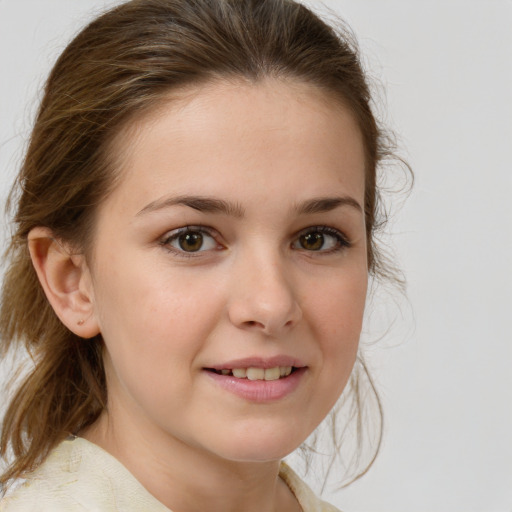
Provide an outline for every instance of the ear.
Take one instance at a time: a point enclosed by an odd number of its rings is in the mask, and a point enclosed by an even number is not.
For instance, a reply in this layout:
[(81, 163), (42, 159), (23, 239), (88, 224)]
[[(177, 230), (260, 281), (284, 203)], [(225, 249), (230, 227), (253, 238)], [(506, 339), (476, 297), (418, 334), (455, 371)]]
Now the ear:
[(36, 227), (29, 232), (28, 239), (29, 252), (40, 282), (48, 299), (56, 314), (62, 322), (70, 331), (83, 338), (90, 338), (96, 336), (100, 332), (94, 309), (94, 299), (92, 282), (88, 266), (83, 255), (73, 253), (70, 247), (56, 239), (48, 228)]

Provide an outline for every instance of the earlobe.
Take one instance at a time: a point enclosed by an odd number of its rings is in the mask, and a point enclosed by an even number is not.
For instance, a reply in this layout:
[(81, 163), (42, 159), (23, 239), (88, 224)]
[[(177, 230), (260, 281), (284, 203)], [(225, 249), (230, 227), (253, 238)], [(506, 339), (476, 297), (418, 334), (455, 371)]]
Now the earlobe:
[(67, 245), (58, 241), (49, 228), (37, 227), (31, 230), (28, 236), (28, 245), (32, 261), (40, 282), (47, 297), (56, 314), (67, 328), (80, 337), (89, 338), (96, 336), (100, 332), (94, 309), (94, 296), (89, 270), (83, 255), (73, 253)]

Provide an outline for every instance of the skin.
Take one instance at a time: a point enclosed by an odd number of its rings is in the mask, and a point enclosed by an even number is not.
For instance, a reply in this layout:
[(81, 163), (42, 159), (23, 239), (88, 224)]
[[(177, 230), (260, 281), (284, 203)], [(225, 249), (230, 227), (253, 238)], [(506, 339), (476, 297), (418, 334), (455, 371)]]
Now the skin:
[[(47, 294), (63, 322), (84, 338), (100, 332), (105, 342), (105, 362), (108, 390), (108, 409), (83, 436), (115, 455), (156, 498), (176, 512), (301, 510), (284, 483), (278, 478), (279, 460), (300, 445), (330, 411), (347, 382), (356, 357), (367, 290), (367, 254), (364, 213), (364, 157), (361, 135), (349, 111), (312, 86), (270, 79), (256, 84), (219, 82), (191, 90), (189, 94), (168, 102), (119, 134), (114, 144), (122, 174), (119, 184), (98, 209), (91, 257), (73, 256), (56, 247), (42, 231), (31, 233), (31, 253)], [(235, 359), (251, 357), (267, 358), (285, 355), (299, 360), (305, 368), (294, 391), (279, 399), (261, 402), (249, 401), (223, 388), (204, 370)], [(180, 196), (209, 197), (229, 203), (232, 211), (201, 211), (204, 205), (171, 204)], [(181, 248), (175, 231), (188, 226), (197, 237), (199, 226), (205, 229), (201, 249), (189, 254)], [(343, 198), (318, 212), (299, 211), (297, 207), (320, 198)], [(300, 236), (308, 233), (322, 242), (317, 251)]]

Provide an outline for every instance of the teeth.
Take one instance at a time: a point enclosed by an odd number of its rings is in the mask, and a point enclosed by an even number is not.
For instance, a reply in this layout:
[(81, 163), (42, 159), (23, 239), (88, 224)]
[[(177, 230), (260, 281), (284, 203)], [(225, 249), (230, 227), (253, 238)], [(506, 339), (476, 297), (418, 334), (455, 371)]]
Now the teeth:
[(281, 377), (290, 375), (292, 370), (292, 367), (290, 366), (286, 367), (280, 367), (280, 375)]
[(285, 377), (291, 374), (292, 370), (291, 366), (285, 367), (277, 367), (265, 369), (254, 367), (233, 369), (230, 373), (229, 369), (220, 371), (223, 375), (227, 375), (232, 372), (232, 375), (237, 378), (246, 378), (249, 380), (263, 380), (270, 381), (277, 380), (282, 377)]
[(265, 380), (267, 381), (278, 380), (280, 377), (280, 368), (278, 367), (274, 367), (276, 368), (265, 369), (264, 376)]
[(265, 376), (265, 370), (262, 368), (248, 368), (247, 371), (247, 379), (252, 380), (264, 380)]

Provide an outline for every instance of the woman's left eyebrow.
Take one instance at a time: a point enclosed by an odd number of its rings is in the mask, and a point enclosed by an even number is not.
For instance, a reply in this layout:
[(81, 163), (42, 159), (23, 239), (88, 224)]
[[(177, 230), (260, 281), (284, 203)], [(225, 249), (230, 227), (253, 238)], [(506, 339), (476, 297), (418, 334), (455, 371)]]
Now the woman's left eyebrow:
[(347, 196), (338, 196), (336, 197), (324, 197), (316, 198), (302, 202), (296, 206), (296, 209), (299, 214), (311, 214), (328, 212), (343, 206), (349, 206), (357, 210), (362, 213), (363, 210), (360, 204), (353, 197)]

